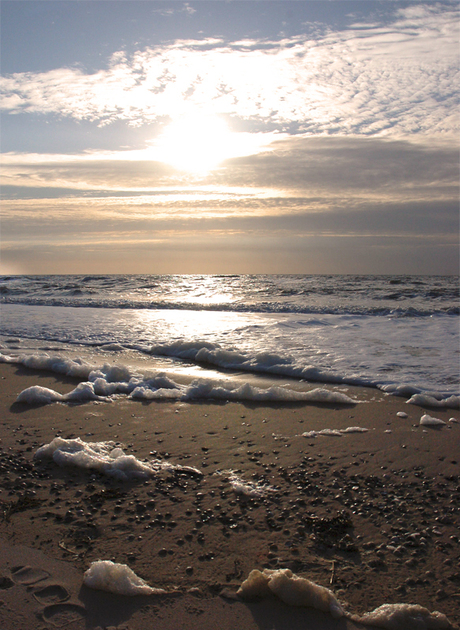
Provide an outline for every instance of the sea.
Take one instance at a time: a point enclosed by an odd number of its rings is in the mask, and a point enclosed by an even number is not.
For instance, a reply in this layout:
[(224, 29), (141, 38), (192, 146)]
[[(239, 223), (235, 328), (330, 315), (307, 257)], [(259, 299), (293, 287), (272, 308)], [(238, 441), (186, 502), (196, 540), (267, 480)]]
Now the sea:
[(458, 408), (460, 388), (459, 278), (455, 276), (319, 275), (34, 275), (0, 277), (1, 324), (0, 329), (0, 361), (77, 376), (83, 383), (72, 400), (101, 399), (122, 396), (151, 399), (204, 399), (292, 401), (308, 399), (308, 392), (334, 391), (336, 396), (346, 395), (348, 385), (372, 388), (403, 397), (416, 403)]

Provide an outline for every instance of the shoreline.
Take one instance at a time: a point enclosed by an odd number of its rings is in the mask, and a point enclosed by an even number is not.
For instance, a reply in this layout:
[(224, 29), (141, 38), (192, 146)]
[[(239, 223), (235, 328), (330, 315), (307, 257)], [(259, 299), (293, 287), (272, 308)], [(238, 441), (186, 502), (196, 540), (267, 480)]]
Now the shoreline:
[[(285, 568), (333, 590), (351, 613), (363, 614), (385, 603), (412, 603), (445, 613), (455, 628), (460, 623), (458, 562), (460, 552), (458, 534), (459, 475), (458, 425), (459, 411), (450, 409), (426, 410), (375, 390), (360, 390), (366, 402), (344, 406), (309, 403), (300, 404), (143, 402), (129, 400), (75, 405), (53, 404), (35, 408), (14, 403), (19, 392), (36, 384), (66, 393), (75, 387), (75, 379), (1, 363), (0, 461), (3, 473), (0, 496), (4, 519), (0, 521), (1, 556), (0, 575), (15, 584), (0, 591), (7, 629), (38, 627), (30, 615), (39, 611), (46, 629), (61, 615), (73, 616), (72, 628), (117, 625), (135, 630), (147, 627), (165, 628), (280, 628), (287, 618), (291, 629), (305, 627), (310, 614), (315, 630), (362, 627), (311, 609), (299, 609), (271, 600), (250, 604), (220, 598), (225, 590), (235, 591), (253, 568)], [(203, 477), (164, 473), (144, 481), (120, 482), (98, 472), (59, 467), (53, 461), (33, 461), (34, 452), (57, 436), (95, 442), (113, 440), (124, 445), (125, 453), (146, 461), (157, 459), (202, 470)], [(127, 564), (152, 586), (180, 590), (178, 598), (157, 599), (133, 598), (116, 608), (113, 595), (81, 587), (82, 574), (99, 558)], [(66, 605), (25, 594), (24, 583), (16, 582), (11, 568), (23, 564), (54, 567), (50, 572), (72, 595)], [(258, 498), (235, 493), (230, 481), (230, 469), (243, 481), (272, 486), (274, 491)], [(359, 426), (367, 432), (305, 438), (301, 433)], [(442, 428), (419, 426), (424, 412), (446, 421)], [(94, 616), (97, 606), (106, 611), (106, 620)], [(23, 596), (30, 604), (18, 604)], [(408, 418), (395, 415), (403, 410)], [(34, 500), (21, 501), (26, 494)]]

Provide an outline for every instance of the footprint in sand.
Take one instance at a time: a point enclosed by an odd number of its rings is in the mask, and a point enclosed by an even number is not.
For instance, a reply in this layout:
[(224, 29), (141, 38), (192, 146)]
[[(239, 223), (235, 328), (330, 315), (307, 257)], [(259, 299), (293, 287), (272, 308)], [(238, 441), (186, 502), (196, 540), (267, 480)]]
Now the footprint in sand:
[(41, 614), (42, 619), (47, 623), (49, 623), (56, 627), (63, 627), (80, 620), (83, 620), (86, 616), (86, 611), (84, 607), (76, 604), (67, 603), (60, 603), (46, 606)]
[(70, 594), (62, 584), (46, 582), (45, 581), (52, 577), (50, 573), (43, 569), (39, 568), (35, 568), (27, 566), (16, 566), (11, 569), (11, 580), (7, 577), (0, 577), (0, 588), (6, 589), (12, 587), (16, 584), (26, 586), (39, 604), (44, 607), (37, 615), (46, 623), (58, 628), (65, 627), (79, 621), (83, 621), (86, 617), (86, 610), (82, 605), (67, 602), (70, 598)]
[(44, 580), (51, 576), (47, 571), (37, 568), (33, 568), (29, 566), (20, 566), (18, 567), (13, 567), (11, 571), (13, 581), (17, 584), (27, 585), (31, 585)]
[(39, 567), (32, 567), (28, 565), (22, 565), (11, 568), (11, 578), (4, 576), (0, 576), (0, 589), (7, 589), (17, 585), (25, 586), (39, 604), (41, 609), (35, 614), (47, 624), (56, 628), (63, 628), (76, 623), (78, 628), (86, 626), (87, 611), (84, 606), (68, 601), (72, 596), (62, 583), (53, 581), (53, 576), (47, 571)]
[(36, 600), (40, 603), (44, 605), (51, 604), (56, 604), (61, 603), (67, 601), (70, 597), (69, 592), (62, 585), (58, 584), (51, 584), (43, 587), (39, 587), (33, 590), (33, 594)]
[(5, 590), (10, 588), (14, 586), (14, 582), (9, 578), (5, 576), (0, 576), (0, 590)]

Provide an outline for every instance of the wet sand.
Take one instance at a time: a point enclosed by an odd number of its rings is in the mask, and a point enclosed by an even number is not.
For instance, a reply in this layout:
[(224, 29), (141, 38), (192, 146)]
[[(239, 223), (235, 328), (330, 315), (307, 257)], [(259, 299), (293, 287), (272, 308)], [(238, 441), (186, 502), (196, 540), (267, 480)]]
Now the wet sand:
[[(365, 626), (310, 609), (290, 607), (275, 599), (249, 603), (229, 598), (253, 568), (287, 568), (332, 590), (350, 613), (363, 614), (385, 603), (411, 602), (446, 614), (455, 628), (460, 622), (459, 524), (460, 502), (459, 467), (460, 423), (458, 410), (425, 410), (374, 390), (346, 388), (346, 393), (367, 402), (348, 406), (309, 404), (298, 405), (146, 403), (127, 401), (34, 407), (14, 403), (19, 392), (36, 384), (66, 393), (75, 387), (74, 379), (0, 364), (0, 613), (4, 630), (50, 628), (70, 622), (72, 628), (189, 629), (280, 629), (349, 630)], [(59, 467), (52, 461), (32, 459), (37, 449), (57, 436), (95, 442), (114, 440), (139, 459), (159, 459), (202, 470), (202, 476), (166, 471), (146, 481), (121, 482), (100, 473)], [(125, 563), (150, 584), (176, 593), (166, 596), (119, 597), (82, 586), (83, 574), (96, 559)], [(244, 481), (273, 487), (264, 497), (236, 495), (229, 481), (230, 469)], [(368, 432), (305, 438), (302, 432), (353, 427), (366, 427)], [(425, 412), (447, 422), (442, 428), (423, 427), (418, 423)], [(403, 410), (408, 418), (395, 415)]]

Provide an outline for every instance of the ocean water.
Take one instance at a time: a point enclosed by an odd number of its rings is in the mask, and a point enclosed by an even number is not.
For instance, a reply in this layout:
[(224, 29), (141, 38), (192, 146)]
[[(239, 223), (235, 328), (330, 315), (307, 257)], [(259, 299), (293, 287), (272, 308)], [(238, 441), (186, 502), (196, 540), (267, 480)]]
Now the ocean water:
[(434, 397), (442, 406), (458, 406), (460, 364), (459, 333), (459, 283), (457, 277), (399, 276), (279, 275), (121, 275), (67, 276), (16, 276), (0, 278), (1, 308), (0, 360), (20, 362), (30, 366), (78, 375), (94, 384), (85, 391), (95, 396), (133, 395), (142, 398), (205, 398), (293, 400), (292, 392), (302, 394), (325, 383), (334, 388), (358, 385), (377, 388), (409, 398), (415, 394)]

